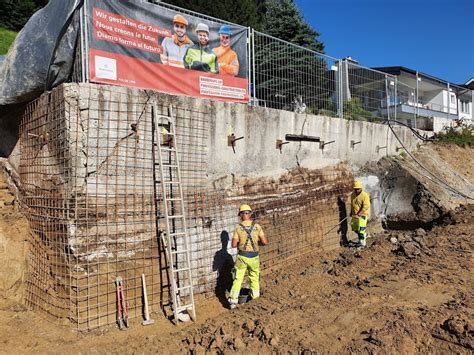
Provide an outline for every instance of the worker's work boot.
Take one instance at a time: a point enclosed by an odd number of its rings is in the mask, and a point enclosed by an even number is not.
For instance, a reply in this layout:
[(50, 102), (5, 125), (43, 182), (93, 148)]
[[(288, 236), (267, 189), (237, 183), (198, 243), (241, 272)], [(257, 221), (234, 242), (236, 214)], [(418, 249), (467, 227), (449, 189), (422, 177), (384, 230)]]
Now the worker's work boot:
[(363, 239), (359, 239), (359, 247), (363, 248), (366, 247), (366, 240), (364, 237)]
[(230, 309), (235, 309), (237, 306), (238, 302), (239, 301), (231, 298), (228, 299)]

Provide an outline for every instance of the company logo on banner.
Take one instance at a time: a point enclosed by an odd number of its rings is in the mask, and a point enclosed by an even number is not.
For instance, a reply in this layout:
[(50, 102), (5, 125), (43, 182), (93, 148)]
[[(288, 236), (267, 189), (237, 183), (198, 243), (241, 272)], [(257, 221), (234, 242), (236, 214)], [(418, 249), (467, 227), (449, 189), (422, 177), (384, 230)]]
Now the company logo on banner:
[(145, 2), (133, 1), (91, 0), (88, 4), (89, 34), (89, 71), (90, 81), (116, 85), (150, 89), (173, 94), (238, 102), (249, 102), (247, 73), (247, 30), (243, 27), (205, 20), (164, 7)]

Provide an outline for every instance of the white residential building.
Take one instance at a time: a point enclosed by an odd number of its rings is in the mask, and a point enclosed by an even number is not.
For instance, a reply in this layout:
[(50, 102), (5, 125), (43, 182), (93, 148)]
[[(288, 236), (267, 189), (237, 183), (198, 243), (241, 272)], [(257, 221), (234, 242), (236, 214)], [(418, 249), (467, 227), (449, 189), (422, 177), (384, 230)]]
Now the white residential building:
[(397, 77), (397, 86), (396, 95), (389, 99), (390, 111), (395, 113), (397, 119), (403, 120), (416, 127), (422, 129), (433, 130), (435, 133), (441, 130), (446, 126), (452, 126), (456, 120), (461, 119), (469, 123), (474, 124), (474, 113), (473, 109), (474, 93), (470, 85), (474, 84), (474, 78), (469, 81), (465, 84), (457, 85), (405, 67), (395, 66), (397, 67), (389, 67), (373, 68), (375, 69)]

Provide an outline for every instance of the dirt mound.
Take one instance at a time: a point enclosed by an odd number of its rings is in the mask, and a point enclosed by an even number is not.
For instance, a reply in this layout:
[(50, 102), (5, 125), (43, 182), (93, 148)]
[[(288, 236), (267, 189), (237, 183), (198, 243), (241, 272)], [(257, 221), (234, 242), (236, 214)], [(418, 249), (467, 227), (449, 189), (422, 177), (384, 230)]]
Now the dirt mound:
[(474, 149), (469, 147), (463, 148), (456, 146), (442, 146), (429, 144), (421, 147), (414, 155), (418, 162), (407, 156), (393, 156), (384, 158), (375, 163), (368, 164), (360, 173), (376, 175), (380, 179), (382, 192), (380, 200), (384, 225), (388, 229), (411, 230), (419, 227), (430, 230), (435, 225), (449, 223), (450, 211), (462, 204), (474, 202), (474, 175), (469, 172), (469, 167), (474, 166)]
[(466, 353), (473, 347), (472, 316), (473, 302), (469, 296), (469, 286), (474, 279), (465, 272), (471, 268), (472, 236), (474, 232), (474, 206), (459, 208), (453, 219), (453, 225), (435, 228), (430, 232), (420, 229), (410, 232), (385, 232), (372, 241), (372, 246), (364, 251), (344, 250), (332, 259), (326, 257), (306, 261), (269, 280), (268, 288), (263, 298), (245, 305), (222, 320), (211, 319), (203, 326), (190, 330), (182, 340), (181, 347), (194, 353), (238, 351), (286, 352), (293, 351), (367, 352), (371, 353), (385, 351), (401, 353), (451, 351)]

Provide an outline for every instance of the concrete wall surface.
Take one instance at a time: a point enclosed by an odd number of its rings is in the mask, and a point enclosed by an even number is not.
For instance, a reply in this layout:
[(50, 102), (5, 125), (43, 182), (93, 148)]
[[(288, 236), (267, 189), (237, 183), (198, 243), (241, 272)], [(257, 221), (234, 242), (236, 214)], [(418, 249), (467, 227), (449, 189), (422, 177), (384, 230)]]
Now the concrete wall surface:
[[(50, 256), (47, 261), (41, 259), (42, 252), (31, 256), (32, 269), (29, 289), (31, 305), (42, 310), (61, 309), (53, 314), (58, 317), (68, 316), (82, 330), (115, 323), (115, 300), (113, 283), (117, 275), (122, 276), (129, 287), (130, 317), (141, 316), (141, 274), (145, 273), (150, 294), (149, 299), (152, 310), (164, 309), (168, 301), (169, 277), (166, 272), (167, 258), (164, 248), (169, 242), (175, 248), (184, 248), (183, 240), (167, 240), (161, 174), (157, 166), (157, 140), (170, 118), (174, 122), (183, 190), (195, 291), (213, 293), (224, 300), (235, 253), (230, 247), (230, 240), (238, 219), (237, 214), (239, 203), (250, 203), (256, 218), (270, 238), (270, 245), (261, 249), (263, 272), (279, 268), (294, 259), (315, 251), (336, 248), (347, 234), (347, 225), (328, 231), (347, 215), (346, 203), (353, 179), (352, 171), (370, 161), (375, 161), (385, 155), (400, 154), (400, 144), (386, 125), (303, 114), (222, 102), (173, 96), (142, 90), (91, 84), (64, 84), (32, 103), (22, 121), (20, 144), (20, 171), (23, 199), (35, 236), (30, 242)], [(415, 149), (418, 142), (409, 129), (398, 125), (394, 130), (408, 151)], [(316, 136), (327, 144), (312, 142), (290, 142), (277, 149), (276, 142), (289, 134)], [(177, 178), (170, 169), (163, 169), (163, 179)], [(237, 138), (234, 149), (228, 145), (230, 133)], [(166, 192), (169, 199), (179, 196), (175, 190)], [(173, 202), (167, 209), (180, 209), (179, 202)], [(178, 267), (184, 263), (182, 257), (172, 260)], [(183, 226), (174, 222), (172, 231), (178, 231)], [(161, 157), (173, 163), (171, 154)], [(45, 275), (41, 280), (34, 279), (35, 274)], [(185, 277), (178, 273), (178, 283)]]

